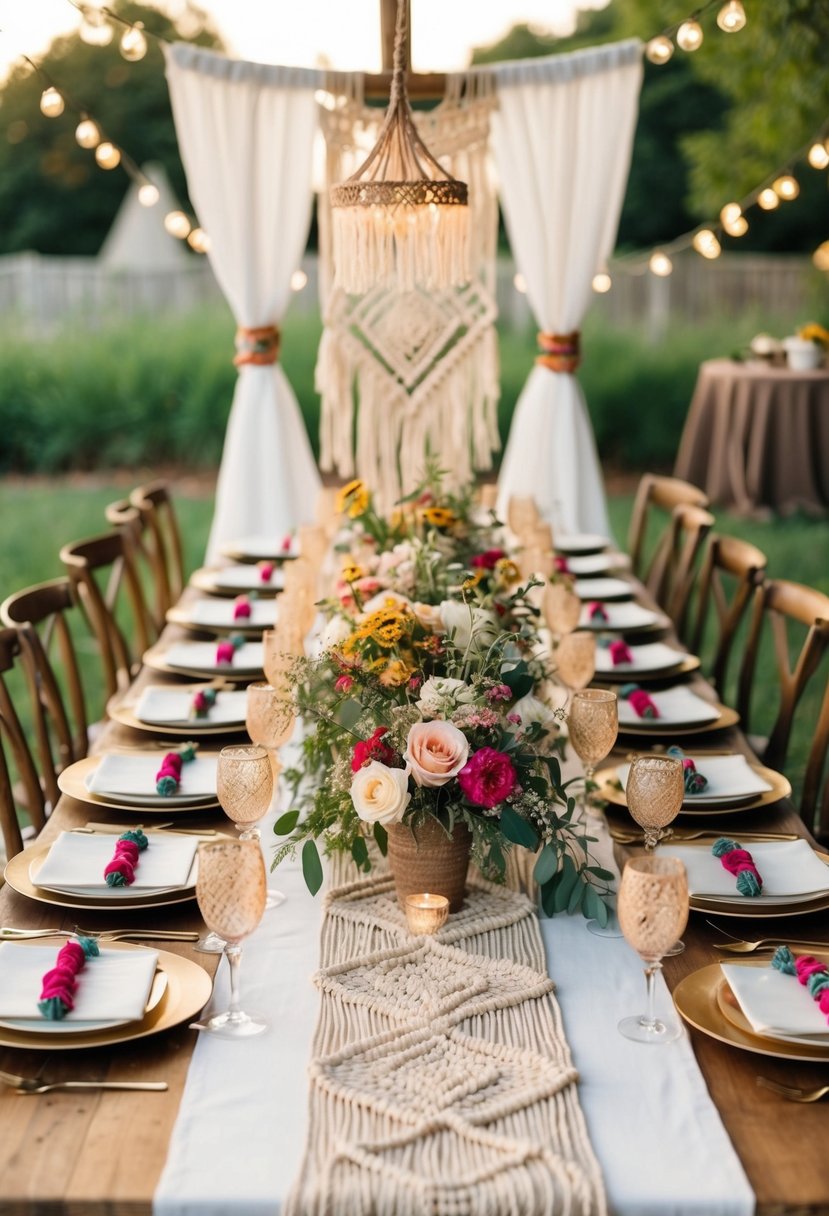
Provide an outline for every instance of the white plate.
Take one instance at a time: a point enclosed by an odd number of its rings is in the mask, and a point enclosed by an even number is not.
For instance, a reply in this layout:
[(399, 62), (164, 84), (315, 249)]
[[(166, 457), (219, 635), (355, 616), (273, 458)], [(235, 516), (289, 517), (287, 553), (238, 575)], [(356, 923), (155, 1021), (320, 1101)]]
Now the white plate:
[(649, 693), (659, 713), (659, 717), (651, 719), (639, 717), (626, 699), (620, 697), (618, 701), (618, 713), (620, 728), (627, 726), (662, 728), (666, 727), (698, 725), (718, 720), (720, 716), (720, 709), (701, 697), (686, 685), (676, 685), (670, 688)]
[[(295, 536), (287, 537), (269, 535), (265, 534), (245, 537), (224, 544), (221, 550), (223, 554), (236, 560), (261, 561), (283, 561), (298, 557), (300, 553), (299, 541)], [(284, 541), (290, 538), (290, 544), (286, 549)]]
[(275, 567), (268, 581), (263, 581), (256, 565), (245, 563), (213, 568), (202, 568), (195, 571), (190, 580), (191, 585), (208, 592), (219, 594), (239, 594), (246, 591), (256, 591), (263, 596), (272, 595), (284, 588), (284, 576), (281, 568)]
[(168, 612), (167, 616), (170, 621), (197, 629), (245, 630), (260, 631), (273, 628), (276, 622), (277, 615), (273, 599), (250, 599), (250, 616), (235, 619), (236, 604), (234, 600), (205, 597), (194, 602), (175, 607)]
[(653, 628), (666, 628), (669, 623), (668, 619), (662, 614), (633, 601), (609, 602), (602, 605), (608, 620), (603, 620), (598, 616), (594, 618), (590, 617), (587, 604), (583, 607), (577, 628), (598, 631), (617, 631), (621, 632)]
[(165, 648), (155, 647), (144, 656), (147, 665), (162, 664), (185, 674), (189, 672), (198, 675), (206, 672), (231, 678), (248, 675), (260, 675), (263, 670), (263, 645), (261, 641), (246, 641), (235, 653), (233, 662), (229, 664), (217, 664), (216, 657), (218, 642), (174, 642)]
[(571, 554), (566, 556), (567, 566), (567, 572), (575, 577), (586, 577), (604, 574), (611, 571), (629, 568), (629, 558), (625, 555), (615, 551), (582, 555)]
[(622, 662), (614, 665), (608, 649), (598, 645), (596, 652), (595, 668), (597, 676), (611, 675), (624, 676), (667, 671), (682, 664), (689, 656), (685, 653), (665, 643), (657, 642), (629, 646), (632, 657), (632, 662)]
[(592, 601), (631, 599), (635, 593), (635, 587), (631, 582), (625, 579), (608, 577), (604, 578), (597, 578), (576, 579), (573, 588), (577, 596), (584, 601)]
[[(0, 1027), (37, 1034), (75, 1034), (107, 1029), (128, 1024), (136, 1019), (124, 1018), (108, 1020), (50, 1020), (40, 1017), (31, 1019), (0, 1019)], [(165, 973), (157, 970), (145, 1009), (145, 1015), (157, 1007), (166, 992), (168, 981)]]
[(247, 690), (226, 689), (218, 691), (214, 703), (204, 717), (190, 718), (190, 708), (196, 688), (189, 685), (186, 691), (170, 686), (149, 686), (143, 690), (134, 710), (135, 718), (150, 725), (203, 726), (243, 726), (246, 720)]
[(104, 869), (113, 857), (118, 837), (103, 835), (63, 832), (58, 835), (45, 858), (39, 858), (30, 865), (30, 878), (38, 887), (79, 896), (110, 897), (114, 901), (139, 894), (157, 894), (167, 891), (191, 888), (195, 883), (197, 862), (198, 839), (181, 835), (147, 832), (148, 846), (140, 855), (133, 883), (128, 886), (108, 887), (103, 875)]
[(101, 754), (98, 764), (86, 775), (84, 783), (90, 793), (105, 800), (139, 806), (182, 806), (190, 804), (199, 805), (216, 796), (217, 754), (197, 754), (195, 759), (183, 765), (179, 793), (163, 797), (155, 792), (156, 777), (165, 753), (160, 747), (157, 751), (126, 753), (113, 752)]
[[(829, 892), (829, 869), (805, 839), (793, 841), (748, 841), (744, 846), (751, 854), (764, 883), (760, 896), (741, 896), (737, 890), (735, 876), (727, 871), (711, 850), (713, 841), (702, 844), (686, 844), (669, 841), (659, 847), (658, 852), (679, 858), (686, 867), (689, 891), (692, 897), (706, 901), (717, 900), (737, 901), (745, 907), (747, 916), (751, 916), (752, 908), (772, 903), (786, 903), (802, 900), (812, 900)], [(734, 829), (733, 838), (740, 844), (740, 829)]]
[(766, 1038), (807, 1045), (829, 1047), (829, 1027), (816, 1002), (794, 976), (785, 975), (772, 968), (769, 961), (767, 966), (747, 966), (734, 963), (721, 963), (721, 970), (744, 1015), (751, 1024), (754, 1032)]
[(605, 551), (610, 545), (610, 539), (599, 534), (578, 533), (560, 534), (554, 537), (555, 550), (564, 555), (591, 554)]

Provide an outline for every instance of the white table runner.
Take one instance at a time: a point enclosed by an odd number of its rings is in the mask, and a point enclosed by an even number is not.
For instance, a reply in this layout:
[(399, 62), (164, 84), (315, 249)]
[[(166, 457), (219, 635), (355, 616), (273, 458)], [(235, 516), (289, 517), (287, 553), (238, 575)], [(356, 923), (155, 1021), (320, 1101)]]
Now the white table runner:
[[(701, 1075), (687, 1036), (666, 1047), (648, 1047), (625, 1040), (615, 1028), (621, 1016), (644, 1009), (642, 962), (623, 940), (593, 936), (580, 916), (540, 920), (547, 958), (575, 1065), (580, 1073), (579, 1097), (595, 1152), (602, 1168), (610, 1212), (620, 1216), (752, 1216), (755, 1198)], [(319, 965), (321, 900), (307, 894), (298, 861), (282, 863), (271, 880), (289, 897), (281, 907), (266, 913), (261, 926), (246, 944), (242, 968), (243, 1004), (265, 1011), (273, 1024), (270, 1033), (238, 1044), (202, 1035), (194, 1052), (166, 1164), (154, 1200), (154, 1216), (269, 1216), (280, 1212), (302, 1163), (306, 1131), (309, 1063), (319, 1000), (310, 978)], [(225, 1007), (228, 997), (226, 966), (223, 962), (217, 976), (216, 1003)], [(272, 819), (261, 831), (266, 859), (269, 863)], [(611, 842), (604, 840), (599, 864), (612, 866)], [(670, 1008), (670, 998), (660, 978), (657, 996), (664, 1010)]]

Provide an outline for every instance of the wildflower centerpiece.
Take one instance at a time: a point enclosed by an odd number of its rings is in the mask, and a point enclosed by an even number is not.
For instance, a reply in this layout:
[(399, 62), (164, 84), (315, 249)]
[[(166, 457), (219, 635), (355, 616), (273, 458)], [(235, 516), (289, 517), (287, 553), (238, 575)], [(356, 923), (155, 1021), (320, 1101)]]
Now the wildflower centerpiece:
[[(369, 871), (381, 855), (388, 855), (399, 895), (426, 890), (447, 895), (455, 908), (461, 903), (469, 856), (487, 879), (504, 880), (508, 850), (518, 845), (537, 854), (534, 871), (546, 913), (580, 910), (605, 923), (611, 873), (591, 863), (591, 843), (560, 773), (557, 716), (534, 692), (549, 673), (537, 650), (536, 611), (528, 599), (535, 580), (522, 587), (512, 563), (497, 546), (480, 547), (484, 538), (445, 520), (428, 522), (424, 535), (416, 531), (384, 537), (378, 563), (369, 574), (360, 568), (366, 557), (351, 549), (334, 604), (320, 655), (295, 663), (291, 676), (293, 707), (307, 725), (299, 763), (285, 773), (293, 793), (292, 808), (276, 822), (275, 833), (288, 837), (277, 849), (274, 865), (301, 846), (306, 883), (313, 892), (323, 883), (320, 851), (349, 854), (360, 871)], [(361, 500), (358, 515), (373, 536), (370, 501)], [(383, 556), (406, 544), (401, 561), (383, 564)], [(392, 582), (379, 588), (362, 580), (389, 577)]]

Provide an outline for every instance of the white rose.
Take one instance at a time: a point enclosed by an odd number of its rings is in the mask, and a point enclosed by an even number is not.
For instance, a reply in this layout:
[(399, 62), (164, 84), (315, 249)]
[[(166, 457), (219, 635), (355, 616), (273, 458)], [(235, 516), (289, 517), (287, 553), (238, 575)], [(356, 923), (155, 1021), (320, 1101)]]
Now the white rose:
[(332, 617), (326, 625), (321, 638), (321, 645), (323, 650), (328, 650), (336, 647), (346, 640), (351, 634), (353, 627), (347, 622), (345, 618), (337, 614)]
[(393, 601), (395, 607), (409, 607), (411, 602), (407, 597), (391, 590), (383, 590), (363, 604), (364, 615), (367, 615), (386, 607), (389, 600)]
[(353, 777), (350, 792), (353, 804), (358, 815), (364, 821), (386, 825), (400, 822), (411, 798), (408, 788), (409, 769), (390, 768), (375, 759), (357, 771)]
[(467, 738), (453, 723), (445, 721), (428, 721), (414, 724), (409, 731), (404, 759), (409, 763), (414, 780), (420, 787), (435, 788), (440, 787), (457, 775), (467, 762), (469, 747)]
[(456, 601), (443, 601), (440, 606), (441, 620), (445, 629), (452, 637), (456, 646), (465, 651), (469, 648), (479, 651), (486, 651), (498, 635), (499, 629), (495, 618), (485, 610)]
[(537, 721), (546, 731), (551, 731), (557, 724), (557, 720), (553, 711), (546, 703), (529, 692), (512, 706), (510, 712), (520, 715), (522, 727), (527, 728)]
[(462, 680), (446, 677), (429, 677), (421, 687), (420, 696), (416, 704), (425, 717), (438, 717), (449, 714), (460, 705), (474, 703), (475, 697), (473, 690)]
[(427, 604), (419, 602), (416, 602), (411, 606), (418, 621), (424, 629), (434, 633), (439, 633), (443, 632), (443, 624), (441, 619), (440, 608), (438, 605)]

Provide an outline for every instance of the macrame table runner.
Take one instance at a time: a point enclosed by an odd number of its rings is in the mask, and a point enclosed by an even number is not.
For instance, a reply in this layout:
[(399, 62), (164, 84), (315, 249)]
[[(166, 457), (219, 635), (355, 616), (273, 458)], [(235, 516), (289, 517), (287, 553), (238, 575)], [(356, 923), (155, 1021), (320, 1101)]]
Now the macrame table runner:
[(386, 1216), (530, 1216), (547, 1213), (588, 1216), (607, 1212), (604, 1188), (577, 1097), (577, 1077), (545, 963), (544, 948), (534, 908), (525, 895), (475, 879), (463, 907), (435, 937), (410, 936), (389, 876), (376, 875), (330, 890), (321, 931), (321, 969), (315, 977), (321, 1001), (311, 1060), (308, 1133), (304, 1161), (285, 1208), (288, 1216), (327, 1216), (355, 1212)]

